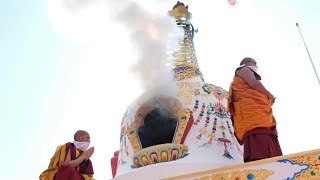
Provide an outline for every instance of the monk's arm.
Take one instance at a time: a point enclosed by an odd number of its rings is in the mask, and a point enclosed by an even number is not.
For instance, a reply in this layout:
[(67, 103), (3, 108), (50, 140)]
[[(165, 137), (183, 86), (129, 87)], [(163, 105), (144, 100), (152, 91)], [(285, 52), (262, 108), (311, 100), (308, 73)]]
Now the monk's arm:
[(70, 151), (69, 149), (65, 160), (64, 165), (69, 165), (73, 167), (76, 167), (87, 158), (84, 157), (86, 156), (80, 155), (77, 159), (71, 160), (71, 156)]
[(69, 165), (73, 167), (77, 167), (79, 164), (85, 160), (87, 160), (91, 157), (94, 152), (94, 147), (90, 147), (90, 148), (86, 150), (77, 158), (73, 160), (71, 160), (71, 157), (70, 150), (68, 150), (67, 155), (65, 160), (64, 165)]
[(241, 71), (238, 72), (238, 76), (242, 78), (245, 82), (246, 81), (249, 86), (254, 89), (268, 96), (269, 100), (274, 101), (274, 97), (263, 85), (260, 81), (256, 79), (254, 74), (249, 68), (245, 67), (239, 70)]

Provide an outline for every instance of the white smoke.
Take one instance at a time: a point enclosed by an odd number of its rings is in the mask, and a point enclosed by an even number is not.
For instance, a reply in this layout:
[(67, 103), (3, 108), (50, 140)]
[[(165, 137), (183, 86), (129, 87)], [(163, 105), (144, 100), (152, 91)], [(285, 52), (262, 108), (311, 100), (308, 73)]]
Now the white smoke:
[(139, 6), (135, 3), (131, 3), (122, 12), (117, 19), (130, 29), (130, 36), (137, 50), (139, 58), (137, 62), (131, 70), (139, 76), (143, 89), (153, 88), (155, 86), (166, 85), (172, 81), (171, 64), (172, 58), (171, 60), (172, 54), (168, 54), (169, 47), (173, 48), (177, 46), (180, 39), (173, 33), (179, 32), (174, 19), (168, 16), (158, 16), (155, 14), (151, 14)]
[[(130, 71), (137, 77), (140, 82), (142, 90), (146, 90), (161, 85), (166, 85), (171, 82), (173, 78), (170, 64), (172, 63), (172, 51), (168, 51), (177, 47), (183, 36), (183, 30), (177, 27), (175, 23), (175, 19), (167, 14), (168, 9), (164, 11), (162, 8), (160, 11), (156, 4), (160, 4), (155, 0), (151, 4), (147, 9), (144, 4), (131, 0), (49, 0), (49, 5), (54, 6), (58, 6), (59, 12), (49, 14), (49, 20), (54, 23), (62, 25), (54, 26), (55, 30), (61, 35), (73, 40), (94, 43), (103, 39), (108, 40), (110, 36), (119, 37), (119, 42), (110, 42), (113, 43), (120, 43), (131, 44), (137, 56), (132, 58), (131, 62), (120, 60), (124, 62), (131, 64)], [(124, 42), (120, 40), (125, 36), (129, 36), (129, 42)], [(126, 49), (122, 49), (122, 53), (126, 53)], [(65, 13), (60, 13), (62, 10)], [(113, 51), (113, 49), (108, 50)]]

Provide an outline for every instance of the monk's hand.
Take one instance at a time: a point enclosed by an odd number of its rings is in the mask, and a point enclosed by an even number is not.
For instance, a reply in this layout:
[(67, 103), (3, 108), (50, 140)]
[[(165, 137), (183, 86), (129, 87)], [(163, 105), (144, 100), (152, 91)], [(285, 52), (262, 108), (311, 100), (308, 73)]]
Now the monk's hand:
[(83, 152), (82, 154), (87, 161), (93, 154), (94, 152), (94, 147), (90, 147), (90, 148)]

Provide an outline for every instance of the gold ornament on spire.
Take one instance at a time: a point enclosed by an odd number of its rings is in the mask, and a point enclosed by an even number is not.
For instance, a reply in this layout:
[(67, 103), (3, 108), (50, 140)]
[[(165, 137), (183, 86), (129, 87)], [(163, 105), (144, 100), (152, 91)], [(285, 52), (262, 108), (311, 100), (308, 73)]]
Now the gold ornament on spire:
[(188, 10), (188, 6), (185, 6), (183, 2), (182, 4), (179, 0), (170, 12), (169, 10), (169, 15), (175, 17), (177, 25), (182, 28), (184, 29), (184, 35), (183, 39), (180, 43), (180, 47), (174, 52), (173, 57), (174, 60), (173, 65), (175, 67), (188, 65), (186, 66), (197, 67), (198, 67), (198, 64), (194, 47), (193, 39), (195, 31), (196, 32), (198, 31), (194, 29), (194, 28), (190, 21), (192, 17), (192, 15)]

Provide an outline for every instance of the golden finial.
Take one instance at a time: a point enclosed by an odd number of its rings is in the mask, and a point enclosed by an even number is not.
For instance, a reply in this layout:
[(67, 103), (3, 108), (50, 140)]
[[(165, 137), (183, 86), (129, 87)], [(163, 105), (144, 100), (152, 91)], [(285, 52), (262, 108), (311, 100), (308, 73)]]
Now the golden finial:
[(172, 10), (170, 11), (169, 12), (170, 15), (176, 17), (178, 19), (182, 17), (186, 18), (186, 20), (190, 20), (192, 16), (192, 15), (188, 10), (188, 4), (186, 7), (183, 2), (182, 4), (180, 1), (177, 1), (177, 2), (176, 6), (175, 4)]
[(190, 66), (198, 68), (198, 65), (193, 41), (194, 33), (198, 31), (194, 29), (194, 28), (190, 21), (191, 19), (192, 14), (188, 11), (188, 6), (185, 6), (185, 4), (180, 2), (181, 1), (177, 1), (176, 6), (175, 4), (173, 8), (170, 12), (169, 10), (169, 15), (173, 16), (176, 20), (177, 25), (182, 28), (183, 28), (184, 32), (184, 36), (181, 42), (180, 43), (180, 47), (174, 52), (173, 57), (174, 60), (173, 67), (184, 66)]

